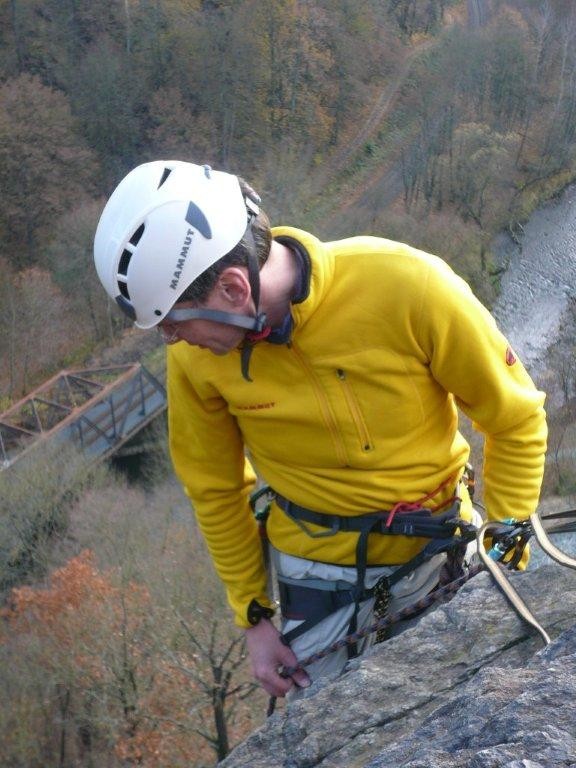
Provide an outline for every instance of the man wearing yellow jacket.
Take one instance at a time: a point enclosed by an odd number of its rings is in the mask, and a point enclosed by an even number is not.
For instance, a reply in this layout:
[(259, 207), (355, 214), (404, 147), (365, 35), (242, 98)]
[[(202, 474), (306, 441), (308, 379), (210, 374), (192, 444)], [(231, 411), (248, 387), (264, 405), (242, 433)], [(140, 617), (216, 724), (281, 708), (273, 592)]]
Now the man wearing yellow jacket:
[[(286, 680), (278, 671), (309, 652), (369, 620), (373, 603), (369, 590), (385, 576), (393, 586), (388, 597), (395, 609), (423, 596), (437, 585), (445, 554), (418, 559), (428, 540), (418, 535), (380, 535), (395, 515), (420, 507), (435, 517), (459, 504), (461, 517), (471, 519), (471, 505), (462, 482), (470, 448), (458, 430), (459, 407), (485, 436), (484, 501), (490, 519), (527, 518), (536, 508), (542, 478), (546, 436), (544, 401), (490, 315), (444, 261), (403, 244), (369, 236), (326, 243), (296, 228), (270, 228), (254, 191), (235, 176), (188, 163), (159, 161), (134, 168), (115, 190), (101, 217), (95, 240), (95, 265), (107, 291), (141, 328), (159, 327), (168, 343), (169, 432), (173, 464), (188, 494), (239, 626), (244, 627), (255, 675), (270, 694), (281, 695), (310, 681), (303, 669)], [(274, 562), (280, 575), (285, 627), (297, 629), (304, 617), (315, 613), (317, 596), (324, 591), (338, 610), (287, 646), (273, 622), (261, 541), (249, 502), (259, 476), (275, 493), (267, 528)], [(365, 599), (352, 606), (339, 598), (361, 585)], [(365, 530), (362, 523), (379, 511), (379, 524)]]

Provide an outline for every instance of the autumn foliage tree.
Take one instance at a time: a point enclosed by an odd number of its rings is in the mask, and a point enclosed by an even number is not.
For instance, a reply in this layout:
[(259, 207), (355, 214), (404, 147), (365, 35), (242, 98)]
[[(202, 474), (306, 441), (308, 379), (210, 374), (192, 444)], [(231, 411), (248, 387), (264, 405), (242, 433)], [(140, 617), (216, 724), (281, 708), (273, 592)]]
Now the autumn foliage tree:
[(0, 85), (0, 185), (2, 189), (2, 204), (0, 208), (0, 248), (9, 261), (18, 269), (37, 263), (39, 253), (45, 245), (47, 234), (57, 218), (72, 204), (92, 192), (96, 169), (91, 152), (75, 130), (75, 122), (64, 94), (43, 85), (38, 78), (24, 74)]
[[(174, 481), (148, 494), (130, 488), (103, 471), (69, 508), (69, 533), (59, 532), (62, 564), (42, 583), (17, 587), (8, 594), (0, 638), (0, 738), (5, 759), (34, 768), (144, 765), (148, 768), (180, 768), (209, 765), (221, 758), (264, 717), (264, 699), (254, 697), (254, 686), (245, 658), (242, 632), (229, 628), (223, 596), (200, 536), (189, 517), (188, 503)], [(67, 557), (66, 553), (80, 542), (87, 548)]]
[[(0, 381), (9, 397), (17, 399), (25, 394), (40, 372), (48, 371), (55, 361), (61, 360), (77, 345), (87, 324), (88, 318), (82, 316), (73, 322), (72, 309), (59, 289), (54, 283), (51, 272), (33, 265), (18, 272), (7, 266), (3, 276), (2, 299), (0, 306), (0, 323), (4, 331), (0, 338), (0, 351), (4, 363), (0, 376)], [(70, 334), (71, 325), (76, 325), (75, 334)]]
[[(118, 584), (112, 574), (99, 571), (90, 552), (84, 551), (54, 572), (45, 588), (22, 587), (14, 589), (4, 616), (3, 646), (24, 655), (28, 665), (41, 666), (45, 674), (44, 717), (59, 724), (46, 736), (43, 765), (97, 764), (106, 751), (115, 756), (119, 764), (157, 766), (181, 765), (184, 756), (190, 765), (203, 748), (191, 738), (192, 728), (185, 727), (186, 711), (195, 706), (195, 693), (189, 677), (179, 670), (179, 665), (158, 655), (158, 640), (151, 631), (152, 607), (148, 590), (134, 583)], [(10, 745), (10, 734), (2, 733), (5, 755)], [(28, 706), (25, 701), (15, 701), (15, 713)], [(29, 723), (30, 731), (45, 723)]]

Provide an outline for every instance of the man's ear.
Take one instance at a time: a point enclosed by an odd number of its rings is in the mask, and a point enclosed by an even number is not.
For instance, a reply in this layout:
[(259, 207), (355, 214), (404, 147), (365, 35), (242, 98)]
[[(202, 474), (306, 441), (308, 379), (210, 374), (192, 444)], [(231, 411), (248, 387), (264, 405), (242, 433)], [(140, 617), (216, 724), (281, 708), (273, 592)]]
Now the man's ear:
[(245, 270), (239, 267), (228, 267), (222, 271), (218, 279), (217, 288), (224, 299), (231, 303), (237, 309), (241, 308), (251, 300), (251, 291), (249, 281)]

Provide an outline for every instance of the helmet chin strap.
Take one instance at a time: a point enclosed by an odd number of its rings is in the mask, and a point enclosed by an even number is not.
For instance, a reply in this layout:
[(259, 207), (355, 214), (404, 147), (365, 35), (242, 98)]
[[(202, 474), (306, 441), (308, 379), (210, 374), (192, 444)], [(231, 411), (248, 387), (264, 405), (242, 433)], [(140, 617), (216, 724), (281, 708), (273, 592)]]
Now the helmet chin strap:
[(266, 314), (258, 311), (260, 295), (260, 278), (258, 261), (256, 255), (256, 248), (251, 227), (251, 221), (255, 213), (249, 206), (249, 222), (243, 237), (248, 246), (248, 255), (247, 262), (249, 283), (256, 313), (253, 317), (211, 309), (191, 308), (172, 309), (166, 314), (164, 319), (175, 322), (180, 322), (193, 319), (203, 319), (234, 326), (244, 329), (248, 332), (241, 347), (241, 370), (243, 378), (247, 381), (252, 381), (249, 372), (249, 365), (253, 347), (256, 342), (268, 335), (266, 323)]
[(248, 277), (256, 315), (253, 319), (255, 326), (251, 329), (251, 333), (246, 334), (241, 349), (241, 371), (243, 378), (251, 383), (252, 379), (249, 374), (249, 367), (252, 351), (255, 343), (261, 338), (265, 330), (266, 320), (266, 314), (259, 312), (260, 288), (260, 277), (259, 266), (256, 254), (256, 247), (251, 227), (252, 218), (256, 215), (253, 210), (251, 205), (248, 205), (248, 209), (251, 214), (249, 217), (248, 225), (244, 236), (247, 242), (248, 250), (247, 266), (248, 268)]
[(197, 308), (183, 308), (179, 309), (172, 309), (166, 314), (164, 319), (170, 322), (181, 322), (194, 319), (203, 319), (234, 326), (259, 334), (264, 331), (266, 320), (266, 316), (263, 312), (256, 317), (252, 317), (218, 310)]

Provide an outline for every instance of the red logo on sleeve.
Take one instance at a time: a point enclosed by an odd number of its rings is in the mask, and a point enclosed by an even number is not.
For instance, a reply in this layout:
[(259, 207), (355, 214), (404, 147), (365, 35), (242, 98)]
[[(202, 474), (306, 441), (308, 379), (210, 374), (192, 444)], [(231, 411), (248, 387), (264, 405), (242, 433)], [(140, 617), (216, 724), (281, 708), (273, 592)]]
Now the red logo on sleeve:
[(508, 346), (506, 350), (506, 363), (508, 366), (512, 366), (517, 360), (511, 348), (511, 347)]

